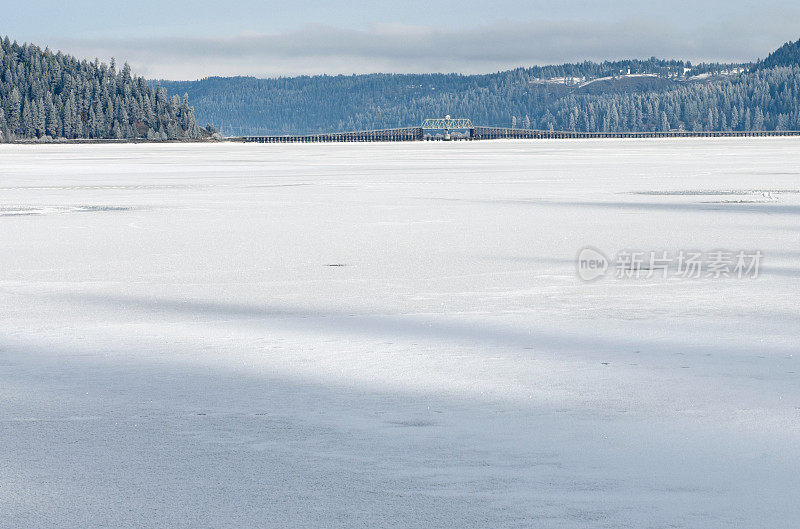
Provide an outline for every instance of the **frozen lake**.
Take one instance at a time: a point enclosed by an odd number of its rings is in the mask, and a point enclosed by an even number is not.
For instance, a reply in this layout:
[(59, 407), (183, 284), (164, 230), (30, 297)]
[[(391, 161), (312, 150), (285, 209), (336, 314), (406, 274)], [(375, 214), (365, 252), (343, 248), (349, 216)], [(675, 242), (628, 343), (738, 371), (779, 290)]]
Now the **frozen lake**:
[[(292, 145), (196, 144), (0, 147), (0, 528), (233, 528), (798, 527), (800, 517), (800, 138), (628, 140)], [(650, 277), (618, 278), (612, 262), (605, 278), (585, 283), (576, 275), (576, 254), (588, 245), (612, 258), (620, 251), (761, 251), (758, 278), (681, 277), (672, 267)]]

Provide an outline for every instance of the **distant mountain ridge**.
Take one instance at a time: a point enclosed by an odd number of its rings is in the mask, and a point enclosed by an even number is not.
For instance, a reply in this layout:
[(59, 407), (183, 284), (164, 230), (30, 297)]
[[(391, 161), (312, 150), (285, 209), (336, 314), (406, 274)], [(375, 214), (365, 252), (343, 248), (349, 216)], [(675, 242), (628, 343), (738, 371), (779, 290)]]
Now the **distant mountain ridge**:
[(481, 125), (580, 131), (614, 131), (800, 129), (800, 89), (797, 85), (797, 43), (788, 44), (759, 63), (727, 64), (714, 63), (693, 65), (689, 61), (656, 59), (592, 62), (523, 68), (482, 75), (438, 74), (377, 74), (342, 76), (304, 76), (288, 78), (213, 77), (191, 82), (162, 82), (171, 94), (189, 94), (201, 123), (213, 123), (226, 135), (307, 133), (417, 126), (424, 118), (448, 115), (470, 118)]
[(655, 59), (591, 62), (522, 68), (482, 75), (442, 74), (411, 74), (325, 75), (270, 79), (213, 77), (191, 82), (151, 81), (132, 75), (130, 67), (83, 60), (28, 44), (20, 45), (6, 37), (0, 41), (0, 141), (66, 139), (191, 139), (209, 136), (215, 128), (200, 129), (196, 121), (217, 125), (225, 135), (312, 133), (417, 126), (424, 118), (448, 115), (471, 118), (475, 124), (520, 128), (605, 132), (687, 130), (697, 131), (800, 130), (800, 41), (786, 43), (761, 61), (743, 64), (692, 64), (688, 61)]

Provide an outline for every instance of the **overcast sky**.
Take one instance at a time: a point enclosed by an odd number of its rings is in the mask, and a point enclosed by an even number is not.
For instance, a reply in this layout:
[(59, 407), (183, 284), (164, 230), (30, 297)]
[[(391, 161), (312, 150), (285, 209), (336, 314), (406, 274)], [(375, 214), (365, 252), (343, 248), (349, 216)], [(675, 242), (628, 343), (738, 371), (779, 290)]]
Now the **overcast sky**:
[(664, 2), (654, 5), (646, 0), (543, 1), (479, 0), (377, 0), (367, 1), (327, 0), (238, 0), (233, 2), (193, 0), (139, 0), (132, 2), (41, 0), (29, 2), (1, 0), (0, 31), (21, 42), (28, 41), (83, 57), (129, 61), (137, 73), (153, 78), (192, 79), (213, 75), (252, 75), (260, 77), (322, 73), (411, 72), (446, 72), (485, 73), (518, 66), (590, 60), (656, 57), (722, 61), (745, 61), (760, 58), (786, 41), (800, 39), (800, 8), (795, 1), (700, 0)]

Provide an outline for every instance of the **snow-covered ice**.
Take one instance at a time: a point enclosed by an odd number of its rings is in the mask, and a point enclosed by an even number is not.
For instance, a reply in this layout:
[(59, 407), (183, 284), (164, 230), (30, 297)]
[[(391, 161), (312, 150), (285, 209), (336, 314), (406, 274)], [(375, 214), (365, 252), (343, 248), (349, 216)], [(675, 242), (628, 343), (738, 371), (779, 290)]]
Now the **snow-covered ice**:
[[(800, 523), (800, 288), (800, 139), (770, 138), (288, 145), (218, 144), (0, 146), (0, 528), (22, 528), (597, 527), (797, 527)], [(574, 256), (587, 245), (611, 254), (620, 250), (762, 250), (764, 258), (758, 279), (605, 279), (585, 284), (576, 275)]]

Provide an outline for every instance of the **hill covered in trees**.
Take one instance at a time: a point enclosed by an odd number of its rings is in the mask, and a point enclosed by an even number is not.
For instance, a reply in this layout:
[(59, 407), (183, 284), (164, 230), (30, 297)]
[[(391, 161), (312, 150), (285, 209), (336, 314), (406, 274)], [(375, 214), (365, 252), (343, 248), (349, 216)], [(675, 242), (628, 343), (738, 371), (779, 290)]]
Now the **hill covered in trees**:
[(710, 63), (694, 65), (687, 61), (660, 59), (593, 62), (523, 68), (483, 75), (437, 74), (377, 74), (342, 76), (305, 76), (289, 78), (258, 79), (253, 77), (211, 78), (190, 82), (164, 82), (170, 93), (189, 93), (201, 123), (212, 122), (226, 135), (303, 133), (417, 126), (424, 118), (450, 115), (471, 118), (475, 124), (525, 128), (589, 131), (611, 131), (800, 129), (800, 62), (797, 43), (788, 45), (759, 63), (737, 64)]
[(757, 66), (758, 69), (765, 69), (783, 66), (795, 66), (800, 65), (800, 39), (799, 41), (786, 43), (778, 49), (767, 56), (764, 60), (759, 62)]
[(186, 97), (169, 96), (164, 87), (151, 87), (145, 79), (133, 75), (127, 63), (119, 70), (113, 61), (109, 66), (96, 60), (90, 62), (28, 44), (20, 45), (6, 37), (0, 43), (0, 141), (23, 139), (47, 140), (61, 138), (114, 139), (192, 139), (201, 137), (202, 132), (196, 123), (193, 110)]
[(269, 79), (214, 77), (192, 82), (149, 82), (132, 74), (130, 67), (83, 60), (28, 44), (20, 45), (6, 38), (0, 41), (0, 141), (89, 138), (148, 139), (192, 139), (209, 135), (215, 128), (199, 129), (195, 119), (195, 110), (201, 123), (213, 123), (226, 135), (302, 133), (405, 127), (419, 124), (424, 118), (451, 115), (471, 118), (475, 124), (522, 128), (588, 131), (736, 130), (800, 130), (800, 41), (787, 43), (761, 61), (745, 64), (692, 64), (688, 61), (659, 59), (592, 62), (523, 68), (482, 75), (440, 74), (411, 74), (327, 75)]

